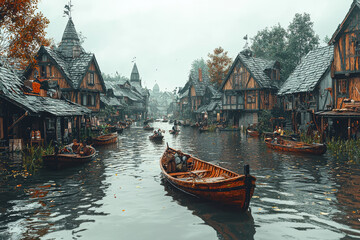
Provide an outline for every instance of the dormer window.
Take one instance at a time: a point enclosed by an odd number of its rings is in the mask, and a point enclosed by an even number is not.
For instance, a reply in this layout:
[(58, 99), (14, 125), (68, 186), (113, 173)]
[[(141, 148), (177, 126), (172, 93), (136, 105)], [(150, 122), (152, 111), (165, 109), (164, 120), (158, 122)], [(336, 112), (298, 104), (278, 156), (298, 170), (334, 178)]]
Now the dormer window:
[(88, 75), (88, 85), (94, 85), (94, 73), (93, 72), (89, 72)]

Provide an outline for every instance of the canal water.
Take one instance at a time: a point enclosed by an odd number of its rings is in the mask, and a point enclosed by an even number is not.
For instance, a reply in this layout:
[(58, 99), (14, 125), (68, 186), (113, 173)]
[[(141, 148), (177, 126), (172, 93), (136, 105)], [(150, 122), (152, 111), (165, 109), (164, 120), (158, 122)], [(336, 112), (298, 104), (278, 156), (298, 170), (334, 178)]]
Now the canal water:
[[(360, 238), (360, 167), (332, 157), (328, 153), (322, 156), (310, 156), (278, 152), (268, 149), (261, 140), (247, 137), (239, 132), (222, 132), (200, 133), (196, 129), (181, 127), (180, 135), (174, 136), (167, 132), (173, 126), (167, 123), (157, 122), (153, 126), (167, 130), (163, 143), (150, 142), (148, 138), (151, 133), (143, 130), (141, 125), (128, 128), (119, 136), (117, 144), (97, 148), (98, 154), (94, 161), (80, 167), (59, 171), (53, 171), (42, 169), (34, 175), (26, 178), (19, 176), (1, 176), (0, 189), (0, 239), (167, 239), (179, 240), (190, 239), (354, 239)], [(166, 142), (172, 147), (194, 155), (202, 159), (242, 174), (244, 164), (250, 164), (252, 174), (257, 177), (257, 185), (248, 212), (244, 213), (189, 196), (173, 188), (163, 180), (159, 166), (159, 160), (166, 147)], [(8, 161), (15, 168), (19, 161), (15, 156)]]

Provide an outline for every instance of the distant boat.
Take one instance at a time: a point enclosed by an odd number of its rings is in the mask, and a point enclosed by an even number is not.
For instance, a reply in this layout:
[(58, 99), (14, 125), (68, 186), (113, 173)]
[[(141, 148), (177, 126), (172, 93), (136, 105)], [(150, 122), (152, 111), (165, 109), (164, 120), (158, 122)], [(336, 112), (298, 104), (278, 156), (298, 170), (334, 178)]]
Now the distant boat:
[(93, 138), (93, 142), (94, 146), (106, 145), (111, 144), (116, 142), (117, 140), (118, 135), (116, 131), (115, 133), (112, 133), (103, 135)]
[(277, 150), (282, 151), (291, 152), (306, 153), (320, 155), (325, 153), (327, 149), (326, 145), (324, 144), (320, 144), (316, 143), (312, 144), (307, 144), (307, 143), (283, 139), (280, 137), (277, 138), (266, 138), (265, 140), (267, 147)]
[[(228, 205), (234, 206), (244, 211), (248, 210), (251, 198), (254, 192), (256, 178), (250, 175), (248, 165), (243, 169), (246, 169), (245, 174), (241, 175), (216, 165), (209, 163), (187, 154), (181, 152), (171, 148), (167, 147), (160, 160), (160, 167), (165, 178), (165, 179), (175, 187), (191, 195)], [(178, 171), (175, 165), (175, 154), (178, 154), (179, 158), (182, 158), (182, 169)], [(185, 155), (186, 160), (183, 159)]]
[(249, 129), (247, 129), (247, 133), (252, 137), (259, 137), (259, 135), (260, 135), (258, 131)]
[(164, 137), (163, 135), (156, 134), (152, 134), (154, 135), (149, 136), (149, 139), (155, 141), (162, 141)]
[[(84, 163), (89, 162), (95, 157), (96, 151), (92, 146), (87, 146), (90, 150), (90, 155), (85, 156), (80, 154), (70, 153), (63, 153), (47, 155), (43, 155), (42, 157), (44, 166), (49, 168), (56, 169), (60, 169), (69, 167), (73, 167)], [(65, 146), (72, 148), (73, 144), (72, 144)]]

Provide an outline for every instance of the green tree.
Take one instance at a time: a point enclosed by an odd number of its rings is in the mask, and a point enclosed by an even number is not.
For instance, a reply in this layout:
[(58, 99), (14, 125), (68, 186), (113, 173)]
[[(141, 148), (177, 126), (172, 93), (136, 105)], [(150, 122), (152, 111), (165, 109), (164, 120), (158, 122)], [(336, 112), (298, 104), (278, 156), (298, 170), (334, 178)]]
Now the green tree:
[(253, 42), (251, 48), (255, 56), (264, 58), (270, 60), (276, 60), (280, 62), (281, 66), (281, 76), (282, 80), (286, 80), (294, 69), (300, 62), (302, 57), (312, 50), (319, 46), (319, 37), (315, 33), (313, 29), (313, 23), (310, 18), (310, 15), (306, 13), (302, 14), (297, 13), (286, 30), (279, 24), (274, 26), (270, 29), (266, 28), (258, 32), (252, 40)]
[(203, 70), (202, 71), (202, 75), (204, 79), (204, 76), (209, 76), (208, 66), (207, 65), (203, 58), (201, 58), (193, 61), (191, 65), (190, 75), (194, 80), (199, 78), (199, 69)]
[(214, 48), (213, 54), (209, 53), (208, 55), (209, 59), (207, 61), (207, 65), (209, 70), (209, 74), (210, 80), (216, 87), (220, 87), (221, 84), (230, 69), (232, 63), (232, 59), (226, 55), (229, 53), (222, 48), (223, 47), (219, 47), (215, 49)]
[(288, 27), (288, 46), (287, 50), (288, 56), (290, 61), (288, 61), (289, 65), (285, 66), (289, 69), (284, 69), (284, 71), (291, 71), (287, 74), (290, 74), (293, 70), (300, 62), (302, 57), (306, 55), (310, 51), (318, 47), (319, 45), (319, 36), (314, 32), (313, 27), (314, 23), (311, 21), (310, 14), (306, 13), (302, 14), (297, 13)]
[(270, 28), (266, 28), (258, 32), (256, 36), (251, 40), (253, 40), (252, 49), (256, 56), (257, 57), (272, 59), (277, 59), (278, 61), (282, 61), (286, 58), (286, 54), (284, 50), (287, 48), (287, 33), (285, 29), (279, 24)]

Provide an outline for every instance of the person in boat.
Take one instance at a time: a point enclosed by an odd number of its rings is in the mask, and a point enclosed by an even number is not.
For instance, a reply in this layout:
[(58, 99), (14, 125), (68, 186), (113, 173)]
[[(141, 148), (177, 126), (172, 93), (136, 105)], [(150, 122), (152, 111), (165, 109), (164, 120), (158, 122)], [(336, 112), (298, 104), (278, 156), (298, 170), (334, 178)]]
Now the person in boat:
[(174, 160), (176, 168), (176, 171), (182, 172), (187, 170), (186, 167), (187, 157), (179, 150), (176, 154), (175, 152), (174, 158), (175, 156)]
[(59, 152), (62, 154), (74, 154), (73, 150), (70, 146), (66, 146)]
[(78, 149), (80, 145), (77, 141), (77, 139), (74, 139), (73, 142), (72, 148), (72, 152), (77, 152)]
[(82, 156), (87, 156), (91, 155), (91, 151), (90, 147), (83, 142), (83, 147)]
[(283, 136), (284, 135), (284, 131), (283, 128), (279, 127), (279, 132), (280, 136)]

